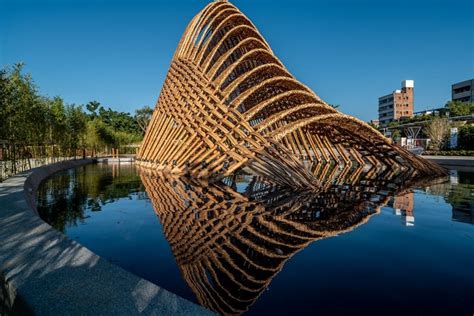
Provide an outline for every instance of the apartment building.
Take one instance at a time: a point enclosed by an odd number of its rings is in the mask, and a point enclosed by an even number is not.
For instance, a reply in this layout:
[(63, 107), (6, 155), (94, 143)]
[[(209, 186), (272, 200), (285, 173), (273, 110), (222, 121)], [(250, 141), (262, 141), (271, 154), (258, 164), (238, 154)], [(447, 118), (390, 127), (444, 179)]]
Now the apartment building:
[(414, 107), (414, 80), (402, 80), (402, 86), (400, 90), (395, 90), (390, 94), (383, 96), (379, 98), (379, 121), (381, 127), (385, 127), (391, 122), (400, 120), (404, 118), (408, 118), (413, 117)]
[(456, 83), (452, 85), (452, 101), (470, 102), (474, 102), (474, 79), (470, 79), (472, 80), (467, 80), (462, 82)]

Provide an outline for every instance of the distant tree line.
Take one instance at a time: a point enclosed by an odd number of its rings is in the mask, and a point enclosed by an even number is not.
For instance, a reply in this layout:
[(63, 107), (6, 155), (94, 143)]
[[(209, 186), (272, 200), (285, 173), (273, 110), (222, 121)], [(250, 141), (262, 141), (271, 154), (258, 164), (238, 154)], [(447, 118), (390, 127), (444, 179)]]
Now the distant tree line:
[(396, 121), (389, 123), (388, 127), (394, 127), (403, 124), (415, 122), (429, 121), (436, 117), (457, 117), (461, 116), (474, 115), (474, 103), (470, 102), (453, 101), (449, 101), (443, 108), (439, 109), (436, 113), (417, 115), (410, 118), (404, 118), (399, 121)]
[[(392, 128), (396, 127), (402, 124), (417, 122), (426, 122), (419, 136), (431, 138), (430, 149), (437, 151), (447, 149), (449, 144), (448, 140), (449, 136), (449, 129), (452, 127), (459, 127), (458, 141), (458, 145), (457, 149), (468, 150), (474, 150), (474, 126), (469, 124), (455, 123), (450, 121), (449, 118), (463, 116), (474, 115), (474, 103), (470, 102), (450, 101), (446, 103), (445, 107), (437, 111), (437, 113), (418, 115), (411, 118), (407, 118), (400, 121), (391, 122), (388, 126)], [(397, 139), (403, 136), (403, 130), (393, 129), (392, 132), (392, 138)]]
[(90, 151), (99, 152), (107, 148), (118, 148), (125, 145), (141, 142), (146, 127), (153, 111), (150, 107), (146, 106), (136, 111), (134, 115), (126, 112), (119, 112), (103, 106), (98, 101), (92, 101), (85, 105), (68, 104), (60, 97), (49, 97), (41, 95), (31, 76), (23, 73), (23, 64), (20, 63), (0, 70), (0, 140), (6, 141), (27, 146), (45, 146), (54, 145), (64, 151), (82, 149)]

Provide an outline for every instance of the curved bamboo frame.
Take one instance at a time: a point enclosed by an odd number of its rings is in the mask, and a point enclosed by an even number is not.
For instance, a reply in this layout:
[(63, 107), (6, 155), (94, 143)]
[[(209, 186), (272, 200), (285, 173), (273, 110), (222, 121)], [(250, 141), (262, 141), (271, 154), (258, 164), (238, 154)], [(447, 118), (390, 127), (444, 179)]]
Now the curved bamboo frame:
[(137, 163), (142, 166), (177, 173), (185, 173), (197, 178), (226, 177), (242, 167), (247, 166), (259, 173), (271, 178), (278, 184), (301, 188), (316, 188), (320, 185), (305, 162), (357, 165), (372, 165), (416, 170), (418, 174), (444, 174), (443, 169), (393, 144), (376, 130), (358, 119), (342, 114), (330, 106), (307, 87), (295, 79), (273, 53), (270, 47), (249, 19), (228, 1), (215, 1), (208, 5), (192, 19), (178, 45), (153, 115), (137, 157)]

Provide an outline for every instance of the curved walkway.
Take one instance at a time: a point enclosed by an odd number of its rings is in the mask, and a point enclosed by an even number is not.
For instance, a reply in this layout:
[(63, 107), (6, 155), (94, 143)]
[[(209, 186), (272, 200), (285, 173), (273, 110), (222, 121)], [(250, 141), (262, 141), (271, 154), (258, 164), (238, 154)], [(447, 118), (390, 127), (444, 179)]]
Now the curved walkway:
[(139, 314), (148, 315), (179, 314), (193, 315), (210, 314), (211, 312), (129, 272), (107, 261), (54, 229), (38, 217), (36, 210), (36, 190), (41, 181), (56, 172), (90, 163), (91, 159), (67, 161), (30, 170), (12, 177), (0, 184), (0, 315), (9, 314), (64, 315), (102, 315), (107, 314), (134, 315)]

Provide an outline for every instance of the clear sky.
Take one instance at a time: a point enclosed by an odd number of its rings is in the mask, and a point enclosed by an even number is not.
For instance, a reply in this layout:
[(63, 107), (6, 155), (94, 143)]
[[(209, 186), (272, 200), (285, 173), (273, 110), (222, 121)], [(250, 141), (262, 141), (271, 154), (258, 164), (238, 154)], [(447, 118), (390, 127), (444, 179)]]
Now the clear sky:
[[(295, 77), (310, 87), (327, 102), (341, 105), (340, 110), (365, 120), (377, 118), (377, 98), (399, 88), (403, 79), (415, 79), (415, 110), (442, 106), (451, 96), (451, 84), (474, 77), (474, 0), (323, 0), (233, 0), (235, 4), (254, 22), (277, 55)], [(131, 112), (144, 105), (154, 106), (178, 41), (187, 24), (194, 15), (210, 1), (202, 0), (145, 1), (136, 0), (0, 0), (0, 66), (22, 61), (26, 63), (26, 71), (31, 73), (42, 93), (51, 96), (60, 95), (67, 103), (85, 104), (92, 99), (118, 110)]]

